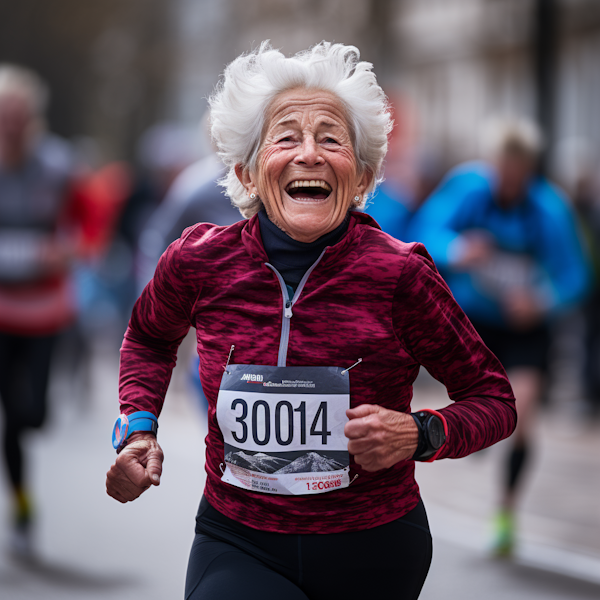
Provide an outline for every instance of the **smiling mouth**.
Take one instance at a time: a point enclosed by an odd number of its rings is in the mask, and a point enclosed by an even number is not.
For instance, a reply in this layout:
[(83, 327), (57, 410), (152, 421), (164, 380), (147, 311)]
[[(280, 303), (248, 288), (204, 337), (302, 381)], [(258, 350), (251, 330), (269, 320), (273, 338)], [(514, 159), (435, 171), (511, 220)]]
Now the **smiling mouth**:
[(328, 198), (332, 191), (331, 186), (323, 180), (296, 180), (287, 185), (285, 192), (295, 201), (320, 201)]

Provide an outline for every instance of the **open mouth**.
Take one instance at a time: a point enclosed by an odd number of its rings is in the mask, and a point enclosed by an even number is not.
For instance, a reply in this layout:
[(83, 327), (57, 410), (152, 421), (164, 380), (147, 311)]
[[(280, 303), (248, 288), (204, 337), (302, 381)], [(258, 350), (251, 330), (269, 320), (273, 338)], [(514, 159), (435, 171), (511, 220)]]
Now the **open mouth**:
[(287, 194), (293, 199), (297, 201), (317, 201), (324, 200), (329, 196), (332, 191), (331, 186), (323, 180), (297, 180), (290, 183), (286, 188)]

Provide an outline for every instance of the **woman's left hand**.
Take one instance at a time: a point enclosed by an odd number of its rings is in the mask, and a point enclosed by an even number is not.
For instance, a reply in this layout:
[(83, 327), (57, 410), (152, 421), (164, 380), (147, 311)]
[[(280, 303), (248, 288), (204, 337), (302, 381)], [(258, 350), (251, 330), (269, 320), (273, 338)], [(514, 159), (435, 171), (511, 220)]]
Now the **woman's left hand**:
[(391, 467), (399, 461), (411, 459), (418, 446), (418, 429), (413, 417), (409, 414), (387, 409), (377, 405), (364, 404), (345, 412), (350, 420), (345, 425), (344, 434), (349, 438), (348, 449), (349, 453), (353, 455), (356, 462), (365, 470), (371, 472)]

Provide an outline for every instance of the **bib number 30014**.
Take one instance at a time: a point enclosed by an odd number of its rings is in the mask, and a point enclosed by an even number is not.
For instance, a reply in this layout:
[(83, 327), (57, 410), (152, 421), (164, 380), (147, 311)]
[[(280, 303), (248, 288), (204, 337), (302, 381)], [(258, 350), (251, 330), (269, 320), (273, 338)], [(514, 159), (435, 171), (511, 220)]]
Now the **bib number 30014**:
[(294, 495), (322, 493), (349, 486), (349, 457), (344, 429), (347, 418), (345, 412), (350, 403), (348, 374), (337, 367), (278, 367), (254, 365), (229, 365), (222, 381), (217, 404), (217, 419), (224, 438), (225, 448), (223, 481), (248, 490), (267, 493)]

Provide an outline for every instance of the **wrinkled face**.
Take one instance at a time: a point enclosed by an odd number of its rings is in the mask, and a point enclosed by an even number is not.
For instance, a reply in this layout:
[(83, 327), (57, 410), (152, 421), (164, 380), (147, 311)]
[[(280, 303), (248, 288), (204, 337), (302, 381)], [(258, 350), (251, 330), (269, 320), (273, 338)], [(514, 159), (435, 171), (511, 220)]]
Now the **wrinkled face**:
[(359, 172), (354, 154), (350, 132), (343, 105), (333, 93), (321, 90), (297, 88), (282, 93), (276, 97), (269, 109), (255, 173), (238, 165), (235, 170), (248, 193), (255, 193), (263, 202), (270, 219), (293, 238), (303, 242), (310, 242), (341, 225), (356, 195), (362, 197), (372, 178), (370, 171)]

